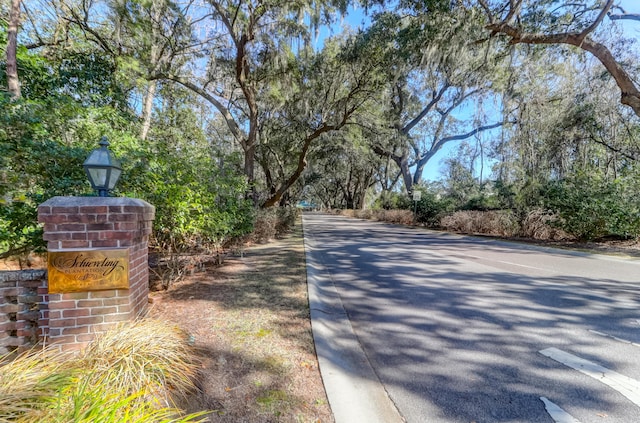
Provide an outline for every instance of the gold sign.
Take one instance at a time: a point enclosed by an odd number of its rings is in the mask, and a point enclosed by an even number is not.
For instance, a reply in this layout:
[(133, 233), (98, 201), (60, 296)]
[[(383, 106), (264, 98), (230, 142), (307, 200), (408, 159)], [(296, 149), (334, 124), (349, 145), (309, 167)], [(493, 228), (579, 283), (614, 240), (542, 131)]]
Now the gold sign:
[(49, 293), (61, 293), (129, 288), (129, 249), (111, 249), (104, 250), (66, 251), (60, 252), (48, 251), (48, 287)]

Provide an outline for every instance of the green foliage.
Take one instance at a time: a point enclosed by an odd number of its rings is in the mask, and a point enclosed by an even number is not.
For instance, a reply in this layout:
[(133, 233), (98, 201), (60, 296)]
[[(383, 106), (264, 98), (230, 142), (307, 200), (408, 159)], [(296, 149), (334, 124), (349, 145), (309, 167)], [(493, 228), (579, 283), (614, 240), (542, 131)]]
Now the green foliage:
[(416, 203), (406, 194), (394, 192), (382, 192), (374, 204), (374, 209), (393, 210), (404, 210), (415, 211), (415, 221), (430, 227), (435, 227), (439, 226), (440, 220), (446, 214), (454, 210), (455, 204), (451, 197), (444, 196), (435, 189), (428, 187), (416, 188), (421, 191), (421, 199)]
[[(68, 51), (63, 54), (40, 55), (32, 53), (21, 47), (18, 57), (22, 87), (22, 99), (11, 102), (6, 94), (0, 96), (0, 251), (3, 255), (24, 254), (44, 247), (36, 212), (37, 205), (54, 196), (91, 194), (90, 188), (82, 168), (83, 161), (102, 135), (107, 135), (112, 141), (126, 138), (136, 120), (126, 107), (124, 89), (113, 79), (114, 67), (106, 56), (91, 52)], [(4, 66), (0, 66), (0, 80), (5, 80)]]
[(565, 180), (550, 182), (543, 187), (542, 195), (547, 208), (555, 211), (561, 216), (561, 228), (581, 240), (591, 240), (611, 236), (625, 238), (640, 237), (640, 201), (635, 193), (638, 180), (632, 177), (620, 178), (609, 181), (595, 175), (579, 174)]
[(384, 191), (380, 193), (380, 196), (375, 200), (374, 207), (376, 209), (390, 210), (399, 209), (409, 209), (412, 205), (411, 200), (406, 194), (393, 191)]
[(87, 191), (88, 185), (81, 165), (88, 151), (83, 147), (67, 145), (51, 139), (53, 128), (60, 128), (60, 119), (69, 104), (61, 104), (57, 110), (53, 104), (24, 100), (10, 104), (5, 98), (0, 101), (0, 251), (14, 251), (20, 254), (44, 246), (40, 230), (36, 222), (36, 206), (52, 196), (80, 194)]
[(144, 164), (142, 168), (135, 169), (130, 180), (124, 182), (120, 191), (146, 200), (156, 207), (155, 238), (159, 246), (176, 251), (183, 251), (194, 248), (214, 249), (220, 247), (230, 238), (244, 235), (252, 230), (253, 220), (253, 204), (243, 196), (248, 188), (241, 169), (241, 157), (237, 154), (226, 154), (212, 147), (197, 124), (195, 113), (185, 106), (175, 107), (157, 119), (147, 142), (138, 153)]
[(215, 248), (231, 237), (244, 234), (252, 230), (253, 218), (252, 204), (243, 197), (247, 187), (240, 168), (241, 157), (214, 149), (204, 134), (201, 123), (190, 107), (181, 103), (192, 99), (179, 94), (165, 95), (172, 101), (167, 112), (158, 117), (148, 143), (142, 143), (137, 136), (138, 120), (126, 106), (123, 86), (115, 80), (113, 64), (100, 54), (70, 52), (49, 58), (22, 51), (20, 57), (24, 98), (16, 102), (10, 102), (7, 96), (0, 97), (0, 252), (4, 256), (23, 254), (43, 248), (42, 229), (37, 223), (37, 206), (49, 198), (60, 195), (93, 195), (81, 164), (104, 134), (112, 143), (111, 148), (123, 164), (123, 175), (113, 195), (128, 195), (144, 199), (156, 206), (155, 239), (163, 246), (178, 250), (195, 247)]
[(453, 210), (454, 206), (454, 202), (450, 197), (444, 196), (432, 190), (422, 190), (421, 198), (416, 205), (416, 222), (425, 224), (430, 227), (434, 227), (439, 226), (442, 217)]
[(491, 181), (481, 184), (475, 180), (472, 191), (462, 202), (457, 204), (457, 207), (462, 210), (491, 211), (489, 210), (512, 210), (516, 209), (516, 196), (513, 185), (509, 185), (499, 181)]

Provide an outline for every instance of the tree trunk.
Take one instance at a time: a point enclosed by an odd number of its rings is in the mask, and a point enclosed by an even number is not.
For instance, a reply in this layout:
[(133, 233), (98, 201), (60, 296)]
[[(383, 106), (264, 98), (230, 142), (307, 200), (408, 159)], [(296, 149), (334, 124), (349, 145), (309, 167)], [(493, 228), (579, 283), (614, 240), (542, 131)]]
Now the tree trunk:
[(257, 204), (257, 193), (255, 187), (255, 160), (256, 146), (255, 141), (248, 140), (248, 141), (244, 150), (244, 172), (248, 182), (252, 200)]
[(296, 168), (287, 180), (277, 189), (275, 193), (268, 198), (261, 206), (263, 208), (268, 208), (274, 206), (279, 203), (280, 200), (286, 191), (299, 179), (307, 165), (306, 158), (310, 147), (313, 141), (318, 138), (324, 133), (340, 129), (346, 122), (346, 117), (339, 125), (323, 125), (308, 136), (306, 138), (303, 144), (303, 147), (298, 157), (298, 164)]
[(6, 70), (8, 90), (12, 100), (18, 100), (21, 96), (21, 90), (18, 76), (17, 61), (17, 34), (20, 18), (20, 0), (11, 0), (11, 6), (10, 17), (7, 36), (8, 40), (6, 52)]
[(146, 140), (150, 129), (151, 123), (151, 119), (153, 107), (153, 103), (157, 87), (157, 81), (152, 79), (149, 83), (146, 95), (144, 101), (142, 114), (143, 118), (143, 122), (141, 130), (140, 137), (142, 140)]

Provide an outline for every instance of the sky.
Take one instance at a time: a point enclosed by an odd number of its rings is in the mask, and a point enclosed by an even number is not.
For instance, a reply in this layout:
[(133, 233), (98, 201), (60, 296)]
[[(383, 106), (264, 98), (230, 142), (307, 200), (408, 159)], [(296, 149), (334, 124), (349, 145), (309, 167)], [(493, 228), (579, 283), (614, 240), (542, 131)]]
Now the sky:
[[(631, 20), (622, 20), (618, 22), (622, 25), (625, 35), (636, 39), (639, 44), (637, 48), (640, 48), (640, 22)], [(620, 6), (625, 9), (629, 13), (640, 13), (640, 0), (620, 0)]]

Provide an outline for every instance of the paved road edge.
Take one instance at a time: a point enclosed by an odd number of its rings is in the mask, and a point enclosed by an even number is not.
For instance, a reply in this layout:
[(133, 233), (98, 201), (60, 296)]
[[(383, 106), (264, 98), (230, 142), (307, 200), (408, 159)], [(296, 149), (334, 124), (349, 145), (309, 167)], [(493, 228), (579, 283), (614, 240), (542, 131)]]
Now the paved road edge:
[(321, 256), (315, 252), (313, 235), (304, 230), (306, 217), (302, 216), (309, 300), (312, 330), (321, 374), (327, 395), (336, 423), (352, 423), (356, 422), (379, 423), (405, 422), (395, 405), (388, 395), (369, 362), (355, 334), (330, 275), (323, 265)]

